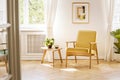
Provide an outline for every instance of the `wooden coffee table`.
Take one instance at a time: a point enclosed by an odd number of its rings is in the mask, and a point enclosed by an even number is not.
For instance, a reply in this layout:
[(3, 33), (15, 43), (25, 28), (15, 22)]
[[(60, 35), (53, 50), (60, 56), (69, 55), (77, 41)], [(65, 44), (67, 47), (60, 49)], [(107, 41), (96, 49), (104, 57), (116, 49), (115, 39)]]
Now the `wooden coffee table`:
[(59, 49), (52, 48), (50, 49), (46, 47), (41, 47), (42, 51), (43, 49), (43, 54), (41, 62), (42, 64), (44, 61), (44, 59), (46, 55), (47, 51), (52, 51), (53, 61), (53, 67), (54, 65), (54, 53), (57, 51), (59, 55), (61, 63), (64, 61), (62, 61), (61, 50), (63, 48), (57, 48)]

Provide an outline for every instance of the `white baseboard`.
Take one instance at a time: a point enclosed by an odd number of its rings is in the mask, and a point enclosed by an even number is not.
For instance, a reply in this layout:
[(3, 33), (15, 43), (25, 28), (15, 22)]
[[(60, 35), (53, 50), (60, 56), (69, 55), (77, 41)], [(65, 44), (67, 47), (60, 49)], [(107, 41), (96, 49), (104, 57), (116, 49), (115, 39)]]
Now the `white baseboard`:
[(19, 59), (24, 60), (41, 60), (42, 56), (41, 55), (38, 55), (34, 56), (21, 56), (21, 58)]
[[(21, 60), (41, 60), (42, 58), (42, 56), (41, 55), (37, 55), (35, 56), (21, 56)], [(77, 59), (89, 59), (89, 57), (87, 57), (77, 56)], [(74, 56), (70, 57), (67, 58), (69, 59), (74, 59)], [(99, 59), (105, 59), (103, 57), (99, 57)], [(55, 57), (55, 59), (59, 59), (59, 57)], [(94, 57), (92, 57), (92, 59), (97, 59)], [(61, 58), (64, 59), (66, 58)], [(46, 61), (46, 58), (45, 59)]]

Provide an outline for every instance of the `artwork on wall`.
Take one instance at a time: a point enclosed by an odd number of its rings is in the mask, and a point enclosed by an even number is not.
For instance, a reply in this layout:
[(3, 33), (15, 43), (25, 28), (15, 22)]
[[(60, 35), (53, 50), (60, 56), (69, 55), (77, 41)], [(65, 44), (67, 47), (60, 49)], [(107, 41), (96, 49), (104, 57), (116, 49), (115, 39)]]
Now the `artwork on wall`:
[(73, 2), (72, 5), (72, 22), (75, 23), (81, 24), (88, 23), (89, 23), (89, 3), (87, 2)]

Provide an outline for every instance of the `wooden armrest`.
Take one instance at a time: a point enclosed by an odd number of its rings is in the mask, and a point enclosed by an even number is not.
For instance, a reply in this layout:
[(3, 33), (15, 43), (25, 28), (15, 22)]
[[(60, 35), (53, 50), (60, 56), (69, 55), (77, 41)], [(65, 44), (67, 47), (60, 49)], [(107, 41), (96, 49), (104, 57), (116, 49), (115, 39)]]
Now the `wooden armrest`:
[(98, 44), (95, 42), (90, 42), (90, 44)]
[(68, 43), (73, 43), (74, 48), (75, 46), (76, 41), (67, 41), (66, 43), (66, 47), (68, 47)]
[(66, 41), (66, 43), (76, 43), (76, 41)]
[(90, 42), (90, 52), (91, 54), (91, 50), (95, 50), (97, 47), (97, 42)]

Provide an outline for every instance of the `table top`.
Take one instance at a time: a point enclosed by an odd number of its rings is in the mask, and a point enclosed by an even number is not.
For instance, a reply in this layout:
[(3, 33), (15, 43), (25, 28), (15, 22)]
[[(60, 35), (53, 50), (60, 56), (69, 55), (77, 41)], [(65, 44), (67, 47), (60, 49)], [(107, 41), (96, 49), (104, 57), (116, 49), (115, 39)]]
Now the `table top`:
[(46, 47), (41, 47), (41, 49), (46, 50), (59, 50), (63, 48), (56, 48), (58, 49), (54, 48), (50, 48)]

